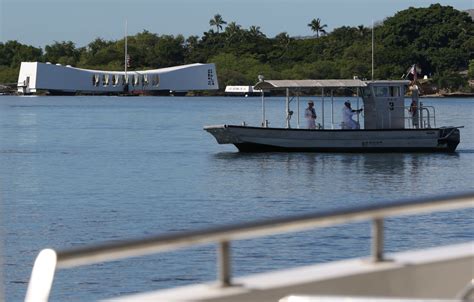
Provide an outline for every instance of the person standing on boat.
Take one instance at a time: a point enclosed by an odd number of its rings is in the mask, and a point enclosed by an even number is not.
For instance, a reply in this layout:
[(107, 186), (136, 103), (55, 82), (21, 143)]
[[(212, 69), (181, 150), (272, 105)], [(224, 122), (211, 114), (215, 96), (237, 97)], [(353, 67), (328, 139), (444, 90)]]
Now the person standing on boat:
[(364, 109), (354, 110), (351, 108), (351, 104), (348, 100), (343, 104), (345, 105), (343, 109), (343, 119), (344, 127), (342, 128), (349, 129), (359, 129), (360, 127), (359, 123), (353, 120), (352, 117), (354, 114), (358, 114)]
[(314, 107), (314, 103), (311, 99), (308, 103), (308, 107), (305, 110), (305, 117), (307, 121), (307, 128), (310, 129), (316, 129), (316, 126), (315, 121), (317, 117)]
[(409, 111), (411, 115), (412, 119), (412, 124), (414, 128), (418, 128), (419, 124), (418, 120), (418, 105), (416, 100), (414, 99), (412, 99), (412, 101), (410, 105)]

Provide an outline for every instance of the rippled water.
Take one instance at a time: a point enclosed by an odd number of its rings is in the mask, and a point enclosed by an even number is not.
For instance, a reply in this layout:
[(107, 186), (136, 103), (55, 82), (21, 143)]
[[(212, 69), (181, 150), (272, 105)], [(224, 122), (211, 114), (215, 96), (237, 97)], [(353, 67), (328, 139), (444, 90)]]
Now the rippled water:
[[(3, 242), (3, 281), (7, 301), (23, 300), (34, 259), (41, 249), (51, 247), (60, 249), (100, 242), (203, 228), (211, 226), (381, 202), (395, 199), (474, 190), (474, 99), (424, 99), (425, 105), (436, 105), (438, 125), (466, 126), (461, 131), (461, 143), (456, 154), (337, 154), (291, 153), (241, 154), (231, 145), (218, 145), (212, 136), (202, 130), (203, 125), (246, 122), (254, 126), (260, 123), (260, 98), (184, 97), (22, 97), (0, 96), (0, 223)], [(215, 246), (200, 246), (192, 249), (59, 271), (52, 292), (52, 301), (89, 301), (121, 294), (174, 286), (215, 279)], [(317, 262), (369, 255), (370, 228), (366, 222), (319, 230), (233, 243), (234, 271), (239, 275)], [(387, 250), (396, 251), (473, 240), (474, 212), (466, 210), (394, 219), (387, 221)], [(284, 98), (269, 98), (266, 111), (272, 126), (284, 125)], [(335, 99), (336, 119), (344, 100)], [(330, 121), (330, 104), (326, 103), (326, 122)], [(320, 104), (316, 98), (316, 108), (320, 116)]]

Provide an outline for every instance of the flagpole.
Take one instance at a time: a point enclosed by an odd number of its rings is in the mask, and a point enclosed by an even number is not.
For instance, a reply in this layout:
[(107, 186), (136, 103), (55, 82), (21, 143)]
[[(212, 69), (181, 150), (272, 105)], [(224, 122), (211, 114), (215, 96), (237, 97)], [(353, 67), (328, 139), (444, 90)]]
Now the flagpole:
[(128, 63), (127, 61), (128, 53), (128, 47), (127, 43), (128, 43), (127, 39), (128, 33), (127, 34), (127, 29), (128, 23), (126, 18), (125, 23), (125, 55), (124, 60), (125, 80), (128, 85), (127, 67)]
[(374, 22), (372, 19), (372, 82), (374, 79)]

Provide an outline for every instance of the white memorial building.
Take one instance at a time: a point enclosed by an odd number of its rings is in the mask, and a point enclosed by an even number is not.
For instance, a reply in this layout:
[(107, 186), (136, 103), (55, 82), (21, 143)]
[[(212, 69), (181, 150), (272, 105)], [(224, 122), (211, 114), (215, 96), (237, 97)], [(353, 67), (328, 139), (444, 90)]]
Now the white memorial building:
[(154, 95), (159, 94), (187, 93), (187, 91), (218, 90), (218, 81), (214, 63), (206, 64), (198, 63), (151, 70), (135, 71), (107, 71), (83, 69), (57, 64), (34, 62), (22, 62), (19, 74), (17, 87), (20, 94), (34, 94), (40, 92), (48, 92), (52, 94), (146, 94)]

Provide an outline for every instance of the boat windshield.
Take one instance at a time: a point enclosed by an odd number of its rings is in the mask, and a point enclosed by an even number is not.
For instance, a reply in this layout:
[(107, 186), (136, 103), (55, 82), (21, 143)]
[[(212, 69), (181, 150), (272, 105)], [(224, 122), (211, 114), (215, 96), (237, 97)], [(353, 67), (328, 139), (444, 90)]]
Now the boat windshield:
[(370, 87), (363, 87), (365, 88), (361, 88), (363, 98), (364, 97), (370, 97), (372, 93), (372, 92)]
[(396, 97), (400, 96), (400, 87), (398, 86), (391, 86), (390, 89), (390, 96), (392, 97)]
[(389, 90), (387, 86), (382, 86), (378, 87), (379, 86), (375, 87), (374, 86), (375, 94), (378, 97), (388, 97), (389, 95)]
[[(374, 92), (377, 97), (399, 97), (400, 95), (400, 87), (398, 86), (378, 86), (374, 87)], [(363, 90), (369, 90), (370, 92), (370, 89), (366, 88)], [(363, 96), (370, 96), (370, 94), (368, 95), (363, 94), (365, 95)]]

